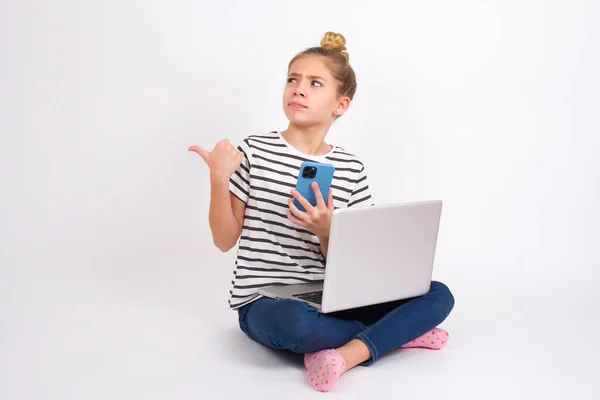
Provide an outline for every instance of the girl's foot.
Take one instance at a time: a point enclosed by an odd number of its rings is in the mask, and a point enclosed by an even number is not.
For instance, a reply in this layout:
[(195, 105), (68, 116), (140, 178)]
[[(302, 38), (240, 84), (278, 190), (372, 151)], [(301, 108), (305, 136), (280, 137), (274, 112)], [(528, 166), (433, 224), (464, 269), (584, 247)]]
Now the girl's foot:
[(312, 353), (305, 354), (304, 360), (305, 365), (309, 372), (309, 384), (319, 391), (326, 392), (332, 389), (346, 369), (346, 364), (341, 354), (333, 349)]
[(444, 330), (439, 328), (435, 328), (418, 338), (400, 347), (403, 348), (412, 348), (417, 347), (433, 349), (438, 350), (442, 348), (447, 344), (449, 337), (449, 333)]

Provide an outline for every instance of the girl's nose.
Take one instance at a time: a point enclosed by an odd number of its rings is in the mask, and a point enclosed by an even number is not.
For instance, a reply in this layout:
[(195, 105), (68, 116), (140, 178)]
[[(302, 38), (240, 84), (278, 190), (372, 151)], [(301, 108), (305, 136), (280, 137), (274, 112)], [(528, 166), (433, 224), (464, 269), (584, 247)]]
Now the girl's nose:
[(303, 88), (299, 85), (295, 87), (294, 93), (295, 95), (305, 97), (305, 92)]

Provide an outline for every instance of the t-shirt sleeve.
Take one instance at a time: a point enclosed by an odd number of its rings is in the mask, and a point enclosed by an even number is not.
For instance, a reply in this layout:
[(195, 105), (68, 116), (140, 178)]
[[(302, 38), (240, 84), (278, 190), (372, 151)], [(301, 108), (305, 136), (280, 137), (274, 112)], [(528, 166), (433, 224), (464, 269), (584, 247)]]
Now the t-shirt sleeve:
[(230, 179), (229, 184), (229, 191), (246, 204), (249, 198), (250, 186), (250, 172), (252, 163), (251, 160), (252, 158), (251, 151), (248, 140), (246, 139), (238, 146), (237, 150), (243, 153), (244, 155), (241, 163)]
[(348, 207), (357, 205), (364, 206), (373, 205), (372, 198), (368, 182), (367, 174), (364, 165), (358, 175), (358, 179), (352, 192), (348, 203)]

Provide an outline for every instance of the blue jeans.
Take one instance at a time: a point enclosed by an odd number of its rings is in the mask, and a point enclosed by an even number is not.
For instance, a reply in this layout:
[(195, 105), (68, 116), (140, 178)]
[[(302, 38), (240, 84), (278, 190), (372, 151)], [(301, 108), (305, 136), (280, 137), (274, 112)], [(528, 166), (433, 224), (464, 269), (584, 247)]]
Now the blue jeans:
[(275, 349), (282, 349), (302, 354), (340, 347), (355, 338), (362, 340), (370, 350), (371, 358), (361, 365), (370, 365), (387, 353), (421, 336), (444, 321), (454, 306), (454, 298), (447, 286), (440, 282), (432, 281), (429, 292), (419, 297), (326, 314), (321, 313), (306, 303), (294, 300), (282, 300), (263, 297), (238, 309), (240, 329), (254, 341)]

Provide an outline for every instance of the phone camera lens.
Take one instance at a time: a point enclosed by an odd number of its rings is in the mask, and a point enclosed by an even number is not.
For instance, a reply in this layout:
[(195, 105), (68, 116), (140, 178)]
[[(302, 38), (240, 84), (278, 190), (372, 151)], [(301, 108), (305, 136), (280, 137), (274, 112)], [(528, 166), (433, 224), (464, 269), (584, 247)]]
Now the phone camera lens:
[(311, 166), (303, 168), (302, 177), (311, 179), (314, 178), (316, 176), (317, 168), (318, 167)]

